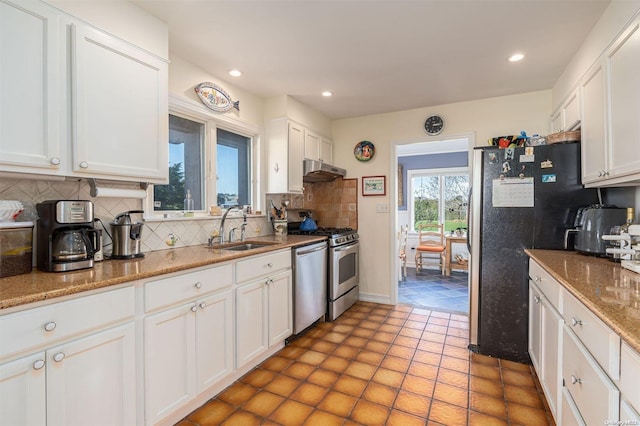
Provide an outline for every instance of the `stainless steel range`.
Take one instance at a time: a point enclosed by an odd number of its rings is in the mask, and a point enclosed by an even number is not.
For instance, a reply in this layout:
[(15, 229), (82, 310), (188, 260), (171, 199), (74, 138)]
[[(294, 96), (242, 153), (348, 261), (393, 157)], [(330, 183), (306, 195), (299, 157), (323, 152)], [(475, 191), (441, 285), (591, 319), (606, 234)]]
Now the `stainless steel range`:
[(359, 299), (359, 237), (356, 231), (350, 228), (319, 228), (314, 231), (289, 230), (289, 233), (295, 235), (320, 235), (328, 237), (329, 253), (328, 260), (328, 289), (327, 293), (328, 299), (328, 320), (333, 321), (349, 308)]

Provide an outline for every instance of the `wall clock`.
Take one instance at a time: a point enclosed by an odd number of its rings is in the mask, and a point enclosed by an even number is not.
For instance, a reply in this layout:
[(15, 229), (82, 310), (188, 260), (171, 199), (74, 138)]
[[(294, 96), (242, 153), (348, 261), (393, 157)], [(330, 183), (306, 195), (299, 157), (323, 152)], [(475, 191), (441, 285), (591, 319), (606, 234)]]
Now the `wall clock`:
[(444, 121), (442, 117), (438, 115), (430, 115), (425, 121), (424, 126), (426, 133), (433, 136), (439, 134), (443, 131), (444, 127)]

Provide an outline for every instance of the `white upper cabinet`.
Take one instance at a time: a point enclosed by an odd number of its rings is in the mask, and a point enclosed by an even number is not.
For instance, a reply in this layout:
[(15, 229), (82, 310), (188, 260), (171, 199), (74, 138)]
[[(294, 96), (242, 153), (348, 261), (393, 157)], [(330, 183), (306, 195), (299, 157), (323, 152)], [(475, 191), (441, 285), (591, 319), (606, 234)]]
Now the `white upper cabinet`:
[(606, 96), (606, 72), (605, 63), (601, 59), (587, 73), (580, 84), (583, 122), (581, 128), (582, 183), (587, 184), (602, 179), (607, 167)]
[(319, 160), (320, 158), (320, 143), (321, 139), (320, 136), (311, 131), (307, 130), (306, 129), (304, 137), (304, 159)]
[(162, 182), (167, 174), (168, 150), (168, 68), (166, 62), (123, 41), (93, 28), (81, 24), (72, 27), (72, 73), (74, 77), (72, 86), (73, 128), (73, 172), (82, 174), (112, 177), (116, 176), (140, 178), (146, 181)]
[(61, 47), (58, 40), (56, 31), (59, 27), (59, 14), (53, 9), (38, 1), (25, 1), (17, 5), (0, 0), (0, 171), (9, 171), (35, 173), (59, 174), (68, 161), (67, 150), (61, 148), (59, 126), (59, 113), (65, 103), (58, 104), (60, 99), (62, 76), (59, 65)]
[(273, 120), (267, 124), (267, 140), (268, 174), (267, 192), (272, 193), (302, 193), (303, 189), (303, 165), (305, 145), (304, 134), (306, 129), (298, 124), (283, 118)]
[(610, 165), (611, 177), (621, 176), (640, 173), (640, 78), (640, 18), (634, 22), (614, 44), (607, 54), (607, 59), (609, 71), (610, 107)]
[(0, 159), (0, 171), (162, 183), (168, 179), (168, 67), (167, 61), (81, 21), (37, 0), (12, 1), (0, 0)]
[(320, 153), (319, 160), (325, 163), (333, 164), (333, 143), (330, 139), (322, 137), (320, 143)]
[(551, 133), (574, 130), (580, 127), (581, 120), (580, 105), (580, 91), (577, 89), (572, 91), (562, 104), (551, 116)]
[(637, 77), (640, 73), (640, 19), (636, 19), (612, 44), (583, 78), (580, 84), (580, 90), (582, 98), (582, 182), (588, 186), (613, 186), (636, 185), (640, 182), (640, 81)]

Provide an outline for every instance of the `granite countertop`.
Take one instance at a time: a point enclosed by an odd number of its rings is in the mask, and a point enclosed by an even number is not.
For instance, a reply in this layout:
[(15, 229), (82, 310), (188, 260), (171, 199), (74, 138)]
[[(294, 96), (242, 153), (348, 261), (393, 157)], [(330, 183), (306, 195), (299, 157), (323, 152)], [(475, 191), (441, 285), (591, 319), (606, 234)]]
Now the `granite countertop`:
[(232, 260), (285, 248), (293, 247), (326, 240), (325, 236), (269, 236), (253, 238), (247, 241), (258, 241), (274, 243), (268, 246), (244, 251), (232, 251), (215, 248), (210, 248), (205, 245), (171, 249), (146, 253), (144, 258), (125, 260), (108, 260), (97, 262), (93, 268), (64, 273), (43, 272), (35, 270), (29, 274), (18, 275), (0, 279), (0, 310), (59, 297), (161, 275)]
[(626, 342), (638, 352), (640, 352), (640, 275), (606, 259), (583, 255), (573, 252), (554, 250), (528, 249), (524, 251), (557, 280), (573, 295), (577, 298)]

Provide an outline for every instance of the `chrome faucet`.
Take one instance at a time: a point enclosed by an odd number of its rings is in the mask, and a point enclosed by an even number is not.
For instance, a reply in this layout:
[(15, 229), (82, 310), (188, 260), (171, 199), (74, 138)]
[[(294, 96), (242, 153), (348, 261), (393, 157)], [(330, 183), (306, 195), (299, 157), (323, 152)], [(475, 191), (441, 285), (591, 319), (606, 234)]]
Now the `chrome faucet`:
[(242, 207), (238, 205), (234, 205), (236, 206), (230, 206), (225, 212), (222, 217), (219, 229), (219, 239), (221, 244), (225, 242), (224, 237), (224, 226), (227, 216), (229, 212), (235, 209), (240, 210), (242, 210)]

